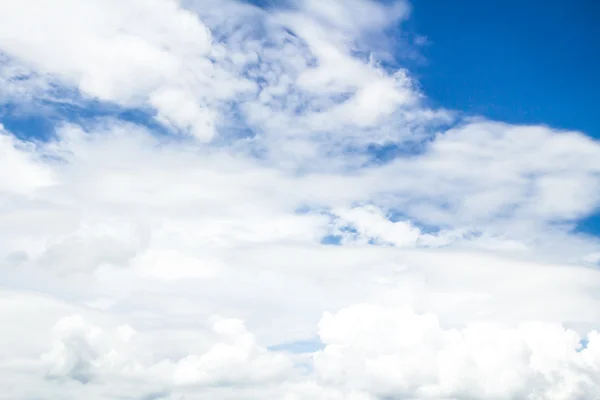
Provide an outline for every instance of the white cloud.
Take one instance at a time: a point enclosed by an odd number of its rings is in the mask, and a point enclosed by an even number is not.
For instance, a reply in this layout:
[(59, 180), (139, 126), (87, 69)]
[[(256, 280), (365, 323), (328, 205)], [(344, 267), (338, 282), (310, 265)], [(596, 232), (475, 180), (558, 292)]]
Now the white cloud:
[[(475, 119), (444, 129), (455, 113), (426, 108), (408, 70), (386, 71), (369, 50), (386, 46), (384, 30), (408, 17), (407, 3), (386, 6), (369, 0), (291, 2), (288, 9), (261, 9), (234, 1), (55, 1), (0, 2), (0, 80), (7, 88), (0, 102), (20, 105), (35, 113), (38, 102), (77, 101), (82, 108), (92, 104), (70, 98), (74, 92), (116, 106), (153, 111), (159, 124), (191, 137), (163, 135), (132, 123), (109, 118), (59, 124), (48, 141), (24, 141), (3, 129), (0, 136), (0, 320), (9, 322), (0, 335), (0, 385), (15, 399), (197, 399), (378, 400), (400, 397), (431, 399), (510, 398), (552, 399), (593, 398), (599, 394), (598, 311), (600, 306), (599, 243), (596, 238), (572, 233), (576, 221), (594, 212), (599, 204), (600, 144), (580, 133)], [(369, 163), (368, 144), (402, 147), (406, 140), (426, 141), (415, 153), (382, 163)], [(303, 355), (280, 349), (308, 339), (325, 349)], [(341, 237), (339, 247), (320, 244), (329, 234)]]
[(385, 308), (367, 305), (358, 305), (340, 311), (334, 315), (328, 314), (320, 321), (320, 337), (327, 347), (315, 356), (315, 365), (318, 375), (323, 382), (348, 387), (370, 393), (377, 398), (396, 396), (427, 399), (452, 398), (477, 398), (484, 399), (507, 398), (555, 399), (592, 398), (599, 395), (597, 375), (600, 359), (596, 349), (599, 336), (596, 330), (588, 334), (586, 348), (582, 348), (578, 334), (559, 325), (528, 322), (512, 328), (486, 324), (474, 324), (460, 330), (443, 329), (435, 315), (414, 313), (410, 308)]
[[(148, 107), (155, 110), (157, 120), (166, 126), (192, 135), (201, 141), (211, 141), (222, 127), (230, 123), (223, 114), (234, 104), (239, 115), (232, 115), (247, 121), (250, 128), (269, 138), (264, 145), (276, 156), (279, 151), (271, 148), (274, 137), (300, 133), (326, 135), (334, 132), (341, 142), (365, 142), (364, 128), (376, 128), (367, 137), (374, 140), (395, 140), (413, 135), (417, 127), (399, 129), (392, 121), (417, 121), (424, 125), (435, 119), (447, 121), (449, 117), (446, 111), (422, 112), (419, 94), (405, 70), (389, 73), (379, 67), (372, 57), (358, 57), (352, 52), (357, 48), (368, 48), (369, 42), (364, 40), (365, 34), (382, 36), (383, 29), (403, 19), (408, 14), (408, 6), (404, 1), (386, 7), (371, 1), (357, 0), (343, 7), (332, 1), (299, 1), (289, 10), (271, 14), (231, 1), (220, 3), (208, 0), (185, 2), (189, 9), (184, 8), (176, 1), (162, 0), (122, 2), (102, 0), (81, 3), (65, 0), (51, 5), (36, 0), (2, 5), (0, 48), (9, 58), (3, 64), (18, 62), (37, 73), (48, 88), (60, 86), (79, 90), (83, 96), (114, 103), (126, 107)], [(11, 88), (19, 78), (12, 73), (5, 79)], [(330, 144), (321, 140), (322, 152), (330, 151)], [(40, 13), (30, 14), (29, 9), (37, 9)], [(191, 10), (197, 10), (202, 20)]]
[[(43, 167), (35, 150), (35, 146), (15, 139), (12, 135), (5, 131), (3, 126), (0, 124), (0, 192), (16, 193), (26, 195), (41, 187), (51, 186), (54, 182), (54, 178), (51, 172)], [(18, 174), (14, 173), (18, 170)]]
[[(83, 95), (127, 106), (142, 106), (151, 105), (156, 108), (160, 119), (183, 131), (191, 131), (199, 140), (211, 140), (216, 117), (212, 111), (213, 101), (226, 98), (239, 90), (247, 90), (247, 85), (214, 69), (209, 59), (212, 49), (210, 31), (194, 14), (183, 9), (174, 1), (162, 0), (123, 2), (100, 0), (84, 3), (68, 0), (50, 4), (44, 1), (31, 0), (17, 3), (6, 2), (0, 5), (1, 24), (0, 47), (5, 53), (40, 72), (50, 80), (79, 89)], [(210, 98), (205, 95), (208, 90), (212, 92)], [(173, 102), (180, 102), (179, 108), (174, 106)]]
[(524, 127), (484, 121), (475, 121), (440, 134), (428, 147), (423, 154), (407, 159), (400, 158), (372, 174), (377, 177), (377, 185), (387, 184), (383, 192), (391, 198), (388, 205), (421, 222), (434, 225), (463, 226), (477, 229), (484, 226), (491, 232), (503, 232), (524, 237), (531, 236), (531, 230), (548, 232), (555, 229), (548, 224), (570, 222), (595, 212), (598, 203), (597, 190), (600, 147), (596, 141), (577, 132), (561, 132), (543, 127)]
[(215, 385), (243, 385), (282, 380), (290, 373), (293, 366), (292, 362), (283, 354), (273, 354), (266, 349), (257, 345), (254, 336), (245, 329), (242, 321), (229, 319), (215, 318), (212, 323), (212, 330), (223, 337), (226, 341), (215, 344), (202, 356), (192, 355), (188, 356), (178, 362), (174, 372), (174, 380), (176, 385), (208, 386)]
[[(337, 311), (365, 301), (389, 308), (408, 303), (420, 313), (429, 312), (438, 316), (441, 332), (456, 329), (462, 332), (472, 323), (494, 322), (513, 330), (530, 320), (567, 327), (583, 335), (597, 327), (599, 277), (596, 270), (534, 261), (546, 259), (545, 246), (535, 240), (569, 238), (571, 242), (554, 251), (564, 260), (576, 256), (582, 248), (595, 248), (594, 240), (570, 237), (567, 232), (530, 231), (529, 239), (516, 230), (507, 230), (506, 236), (514, 235), (511, 247), (507, 238), (495, 236), (502, 221), (492, 219), (478, 226), (496, 246), (460, 233), (461, 216), (457, 213), (452, 230), (426, 234), (411, 222), (410, 207), (405, 219), (393, 223), (386, 218), (390, 197), (380, 195), (397, 183), (380, 179), (388, 167), (400, 172), (398, 165), (366, 168), (355, 175), (320, 173), (296, 176), (246, 156), (233, 158), (229, 150), (208, 150), (200, 146), (152, 137), (148, 132), (130, 125), (108, 123), (88, 132), (69, 125), (58, 131), (58, 140), (29, 149), (15, 140), (10, 149), (53, 178), (51, 185), (34, 186), (25, 197), (18, 188), (3, 193), (5, 205), (1, 252), (5, 270), (4, 280), (16, 289), (46, 292), (81, 310), (65, 311), (61, 316), (88, 314), (87, 304), (101, 303), (94, 311), (121, 322), (85, 324), (57, 338), (59, 344), (48, 344), (44, 336), (27, 338), (31, 348), (40, 348), (35, 359), (54, 360), (49, 369), (33, 368), (29, 379), (41, 379), (45, 374), (89, 380), (100, 397), (128, 393), (137, 396), (165, 390), (190, 396), (186, 385), (177, 385), (163, 376), (178, 376), (177, 382), (203, 387), (203, 393), (225, 398), (280, 398), (286, 394), (294, 398), (375, 398), (380, 395), (366, 384), (359, 387), (317, 381), (315, 388), (308, 382), (320, 379), (318, 375), (304, 375), (303, 361), (293, 361), (294, 367), (265, 349), (271, 345), (314, 337), (317, 322), (325, 310)], [(194, 339), (214, 312), (245, 320), (252, 333), (218, 341)], [(357, 229), (350, 246), (320, 246), (319, 238), (347, 224)], [(104, 377), (122, 375), (138, 361), (142, 365), (135, 375), (138, 389), (124, 382), (107, 389)], [(134, 326), (139, 334), (122, 344), (116, 326), (124, 324)], [(63, 379), (54, 379), (55, 393), (79, 389)], [(428, 151), (410, 161), (427, 166), (436, 152)], [(212, 387), (208, 382), (239, 382), (239, 390)], [(330, 212), (296, 212), (305, 204), (317, 204)], [(444, 179), (451, 172), (431, 170), (427, 179)], [(100, 344), (93, 341), (94, 326), (103, 326)], [(413, 247), (437, 247), (440, 243), (451, 248), (443, 252)], [(37, 310), (13, 310), (35, 320)], [(35, 329), (42, 335), (50, 333), (53, 322)], [(473, 249), (494, 248), (495, 255), (473, 253)], [(231, 364), (211, 364), (206, 360), (229, 360), (224, 354), (231, 354)], [(426, 390), (391, 386), (388, 391)], [(21, 350), (14, 356), (28, 359), (30, 352)], [(528, 390), (536, 385), (519, 382), (517, 386)], [(389, 247), (367, 246), (369, 239)], [(351, 206), (370, 198), (370, 206)], [(139, 341), (142, 351), (128, 348)], [(484, 157), (480, 165), (489, 167), (490, 159)], [(562, 390), (557, 383), (546, 390)], [(472, 178), (471, 191), (480, 182)], [(13, 332), (30, 328), (20, 324)], [(333, 226), (329, 214), (338, 217)], [(479, 396), (485, 392), (470, 387)], [(584, 167), (574, 163), (573, 170)]]
[(197, 138), (203, 141), (210, 141), (214, 136), (214, 126), (216, 117), (211, 110), (204, 109), (198, 106), (193, 96), (180, 90), (166, 89), (153, 93), (150, 97), (150, 102), (159, 112), (158, 118), (161, 122), (178, 127), (183, 127), (191, 132)]
[[(348, 242), (357, 241), (363, 244), (367, 244), (371, 241), (382, 244), (391, 244), (401, 247), (415, 247), (421, 235), (420, 230), (412, 226), (409, 221), (402, 221), (392, 222), (378, 209), (372, 206), (367, 206), (350, 209), (333, 210), (334, 214), (340, 219), (335, 223), (338, 227), (337, 233), (341, 234), (343, 242)], [(343, 230), (349, 226), (353, 228), (355, 232)]]

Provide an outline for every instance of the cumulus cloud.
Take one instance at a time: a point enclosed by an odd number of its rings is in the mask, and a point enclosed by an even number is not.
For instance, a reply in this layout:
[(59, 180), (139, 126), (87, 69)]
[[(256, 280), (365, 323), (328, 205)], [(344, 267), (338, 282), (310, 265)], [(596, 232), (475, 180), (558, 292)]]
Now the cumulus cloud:
[(103, 344), (101, 344), (103, 332), (98, 328), (86, 325), (85, 321), (79, 316), (66, 317), (57, 322), (53, 330), (56, 337), (56, 341), (51, 351), (42, 356), (43, 361), (48, 363), (49, 367), (47, 376), (50, 378), (59, 378), (66, 377), (83, 383), (87, 383), (93, 379), (94, 369), (100, 367), (103, 360), (111, 354), (110, 350), (103, 354), (100, 348)]
[[(396, 398), (433, 399), (588, 399), (600, 396), (598, 337), (600, 294), (599, 239), (575, 233), (573, 227), (600, 206), (600, 143), (582, 133), (469, 118), (451, 110), (429, 108), (410, 71), (381, 63), (393, 40), (388, 34), (410, 16), (410, 5), (402, 0), (390, 5), (368, 0), (346, 2), (299, 0), (263, 9), (234, 0), (54, 1), (0, 2), (0, 102), (43, 118), (49, 110), (60, 120), (47, 139), (0, 129), (0, 319), (8, 322), (0, 335), (0, 384), (15, 399), (192, 399), (380, 400)], [(115, 108), (152, 116), (153, 122), (111, 113)], [(398, 155), (385, 160), (377, 151), (384, 147), (398, 150)], [(64, 104), (76, 104), (77, 117), (63, 111)]]
[(212, 329), (215, 333), (222, 336), (224, 341), (214, 345), (202, 356), (192, 355), (186, 357), (177, 363), (173, 377), (176, 385), (204, 386), (209, 385), (247, 385), (284, 379), (293, 367), (292, 361), (282, 354), (272, 353), (257, 345), (254, 335), (246, 331), (242, 321), (229, 319), (213, 318)]
[(543, 399), (591, 398), (598, 395), (597, 373), (600, 360), (596, 351), (598, 336), (596, 330), (589, 333), (584, 347), (578, 334), (559, 325), (531, 322), (523, 323), (513, 329), (491, 324), (473, 324), (461, 329), (443, 329), (434, 314), (417, 314), (409, 308), (385, 308), (368, 305), (356, 305), (333, 314), (326, 314), (320, 323), (320, 338), (326, 345), (324, 350), (315, 355), (315, 368), (320, 379), (327, 383), (348, 386), (371, 394), (376, 398), (402, 397), (411, 398), (520, 398)]

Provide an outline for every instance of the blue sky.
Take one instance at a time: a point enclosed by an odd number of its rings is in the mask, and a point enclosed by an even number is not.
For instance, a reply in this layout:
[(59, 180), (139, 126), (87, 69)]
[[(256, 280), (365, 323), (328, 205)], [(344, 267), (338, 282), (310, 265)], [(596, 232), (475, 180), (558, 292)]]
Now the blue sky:
[(227, 400), (417, 399), (600, 399), (600, 333), (600, 137), (598, 119), (598, 4), (590, 1), (294, 0), (175, 0), (0, 0), (0, 223), (0, 321), (9, 321), (0, 331), (0, 386), (16, 400), (90, 399)]
[(490, 118), (515, 123), (543, 123), (559, 128), (579, 130), (600, 138), (600, 79), (597, 74), (600, 69), (600, 3), (593, 0), (566, 1), (560, 0), (536, 1), (500, 0), (476, 1), (416, 0), (414, 5), (412, 18), (407, 22), (411, 29), (427, 37), (431, 43), (421, 50), (427, 62), (415, 71), (425, 92), (434, 101), (446, 107), (484, 115)]

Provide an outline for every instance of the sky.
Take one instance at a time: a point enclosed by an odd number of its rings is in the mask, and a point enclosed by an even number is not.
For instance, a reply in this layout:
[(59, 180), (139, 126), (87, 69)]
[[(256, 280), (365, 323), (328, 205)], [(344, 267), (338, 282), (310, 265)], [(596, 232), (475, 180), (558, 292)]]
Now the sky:
[(0, 2), (0, 321), (0, 399), (21, 400), (134, 400), (259, 399), (310, 400), (471, 399), (586, 400), (600, 397), (600, 150), (596, 70), (600, 64), (597, 2), (438, 1), (312, 0), (265, 1), (217, 0), (25, 0)]
[(556, 0), (541, 2), (499, 1), (464, 1), (459, 5), (444, 1), (423, 0), (416, 2), (411, 20), (415, 31), (425, 35), (431, 43), (421, 51), (427, 62), (418, 72), (424, 91), (439, 104), (466, 112), (484, 115), (489, 118), (513, 123), (532, 124), (546, 124), (557, 128), (579, 130), (600, 138), (600, 120), (594, 111), (600, 103), (597, 94), (600, 84), (595, 74), (600, 67), (600, 53), (597, 42), (600, 30), (596, 21), (600, 11), (600, 4), (594, 1), (581, 1), (567, 2)]

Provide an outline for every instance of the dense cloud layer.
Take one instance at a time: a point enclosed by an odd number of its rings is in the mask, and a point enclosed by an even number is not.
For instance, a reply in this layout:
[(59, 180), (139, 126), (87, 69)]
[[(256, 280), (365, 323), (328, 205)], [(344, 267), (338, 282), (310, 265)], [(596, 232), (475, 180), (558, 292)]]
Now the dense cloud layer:
[[(0, 313), (0, 385), (7, 399), (174, 400), (214, 399), (357, 400), (424, 399), (589, 399), (600, 397), (600, 270), (600, 244), (596, 238), (574, 233), (573, 226), (600, 206), (600, 144), (580, 132), (565, 132), (542, 126), (518, 126), (476, 118), (461, 118), (458, 112), (428, 108), (408, 70), (384, 67), (392, 39), (387, 33), (411, 16), (408, 3), (385, 5), (368, 0), (336, 1), (291, 1), (285, 7), (261, 9), (235, 0), (25, 1), (0, 3), (0, 102), (16, 112), (58, 122), (45, 140), (32, 131), (28, 140), (2, 127), (0, 134)], [(390, 161), (377, 159), (381, 146), (398, 150)], [(149, 118), (126, 118), (124, 111), (135, 111)]]

